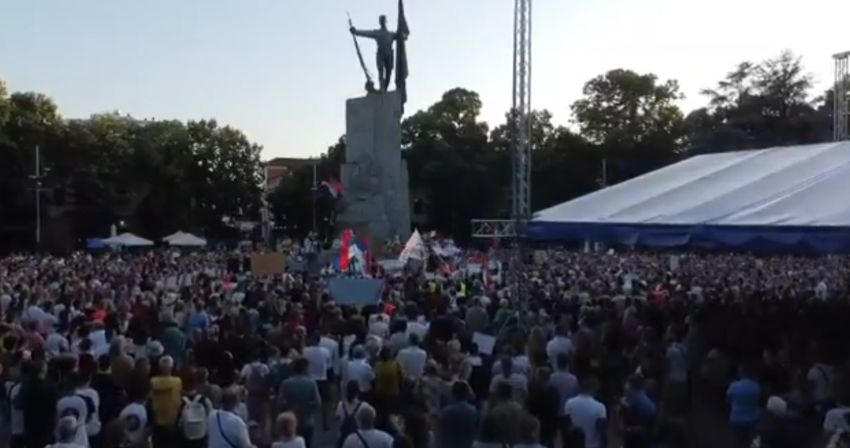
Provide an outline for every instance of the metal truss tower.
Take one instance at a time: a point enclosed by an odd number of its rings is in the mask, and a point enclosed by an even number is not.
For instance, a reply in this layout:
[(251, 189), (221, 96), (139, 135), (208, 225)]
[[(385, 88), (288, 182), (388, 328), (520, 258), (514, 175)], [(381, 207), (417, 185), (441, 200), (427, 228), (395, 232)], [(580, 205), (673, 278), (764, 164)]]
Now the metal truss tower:
[(531, 105), (531, 96), (532, 0), (515, 0), (514, 8), (512, 109), (510, 117), (510, 149), (512, 156), (512, 172), (511, 215), (509, 219), (472, 220), (472, 236), (476, 238), (514, 238), (524, 233), (525, 224), (531, 217)]
[(841, 141), (850, 139), (850, 135), (848, 135), (848, 121), (850, 121), (850, 99), (847, 98), (850, 93), (848, 86), (850, 82), (850, 51), (834, 55), (835, 65), (834, 106), (833, 112), (834, 124), (834, 141)]
[(532, 0), (515, 0), (514, 22), (513, 75), (513, 92), (511, 134), (511, 149), (513, 157), (512, 201), (513, 199), (512, 216), (518, 233), (523, 231), (525, 223), (531, 216), (531, 88)]

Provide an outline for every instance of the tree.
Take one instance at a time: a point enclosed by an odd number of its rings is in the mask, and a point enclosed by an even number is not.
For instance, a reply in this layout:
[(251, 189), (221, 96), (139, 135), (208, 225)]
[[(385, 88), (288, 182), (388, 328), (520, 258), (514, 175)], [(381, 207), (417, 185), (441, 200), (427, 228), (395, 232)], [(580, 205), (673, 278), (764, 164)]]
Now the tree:
[(741, 63), (712, 89), (705, 89), (702, 93), (710, 99), (708, 107), (692, 112), (687, 119), (688, 137), (687, 151), (691, 154), (740, 149), (811, 143), (828, 139), (824, 114), (816, 110), (809, 98), (813, 79), (805, 71), (800, 58), (785, 50), (780, 55), (757, 64), (746, 62)]
[(427, 199), (427, 212), (431, 227), (443, 233), (468, 239), (471, 219), (492, 216), (498, 213), (506, 202), (503, 187), (507, 181), (504, 168), (509, 166), (506, 154), (498, 154), (489, 143), (487, 124), (479, 120), (481, 102), (477, 93), (463, 89), (451, 89), (439, 101), (424, 111), (417, 112), (402, 123), (402, 145), (410, 172), (410, 186), (413, 191), (422, 191)]
[(629, 70), (617, 69), (597, 77), (586, 83), (583, 92), (585, 97), (573, 103), (572, 109), (582, 135), (600, 147), (609, 161), (609, 178), (616, 183), (670, 163), (678, 158), (684, 134), (684, 124), (682, 112), (675, 103), (681, 96), (677, 81), (671, 80), (660, 83), (654, 74), (641, 75)]

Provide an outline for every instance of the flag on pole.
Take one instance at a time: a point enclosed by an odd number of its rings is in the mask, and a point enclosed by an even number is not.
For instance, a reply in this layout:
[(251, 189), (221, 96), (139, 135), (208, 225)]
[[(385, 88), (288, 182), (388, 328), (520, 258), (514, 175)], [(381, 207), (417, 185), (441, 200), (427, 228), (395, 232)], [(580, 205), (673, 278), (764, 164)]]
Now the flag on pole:
[(343, 187), (342, 183), (337, 180), (333, 178), (329, 178), (331, 179), (326, 180), (321, 183), (321, 187), (326, 189), (329, 195), (335, 199), (337, 199), (342, 196), (343, 192)]
[(426, 255), (424, 243), (418, 230), (414, 230), (413, 234), (409, 238), (400, 254), (398, 260), (402, 263), (406, 263), (410, 258), (424, 260)]
[(350, 248), (352, 243), (353, 237), (353, 230), (347, 230), (343, 232), (340, 256), (340, 272), (347, 272), (350, 262)]
[(396, 58), (397, 64), (395, 82), (397, 91), (400, 92), (402, 109), (407, 100), (406, 82), (409, 71), (406, 48), (406, 40), (410, 33), (405, 14), (403, 0), (399, 0), (398, 9), (398, 17), (396, 37), (397, 38), (396, 49)]

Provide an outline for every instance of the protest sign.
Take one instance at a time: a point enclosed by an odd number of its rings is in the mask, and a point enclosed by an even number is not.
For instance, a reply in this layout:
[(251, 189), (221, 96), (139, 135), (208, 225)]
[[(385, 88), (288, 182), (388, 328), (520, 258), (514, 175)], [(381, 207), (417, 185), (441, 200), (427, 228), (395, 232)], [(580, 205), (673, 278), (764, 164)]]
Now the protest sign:
[(383, 289), (383, 281), (369, 278), (347, 278), (339, 277), (329, 279), (328, 288), (331, 296), (335, 302), (342, 305), (363, 306), (376, 304), (380, 299)]
[(251, 255), (251, 270), (254, 275), (272, 275), (285, 273), (285, 259), (283, 253), (256, 253)]
[(493, 336), (478, 332), (473, 333), (473, 342), (477, 344), (479, 350), (479, 354), (492, 355), (495, 346), (496, 338)]

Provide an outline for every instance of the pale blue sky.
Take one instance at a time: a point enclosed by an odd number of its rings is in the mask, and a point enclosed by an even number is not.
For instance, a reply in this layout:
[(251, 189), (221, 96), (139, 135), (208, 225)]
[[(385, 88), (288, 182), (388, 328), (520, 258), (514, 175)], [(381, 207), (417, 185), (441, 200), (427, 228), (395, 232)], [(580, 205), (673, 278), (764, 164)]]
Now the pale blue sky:
[[(264, 145), (264, 157), (318, 155), (344, 131), (344, 100), (360, 94), (363, 82), (347, 29), (346, 11), (350, 11), (357, 27), (373, 27), (379, 13), (387, 14), (394, 29), (397, 0), (0, 0), (0, 75), (12, 90), (37, 90), (53, 97), (66, 117), (85, 117), (93, 113), (115, 110), (141, 117), (192, 119), (212, 117), (242, 129), (250, 139)], [(801, 55), (822, 90), (832, 79), (832, 53), (850, 49), (849, 0), (534, 0), (533, 107), (551, 109), (558, 123), (568, 124), (570, 103), (580, 96), (584, 81), (611, 68), (625, 67), (679, 80), (688, 98), (681, 103), (687, 110), (703, 103), (697, 92), (716, 83), (737, 61), (766, 59), (787, 47)], [(460, 85), (480, 92), (484, 105), (484, 118), (493, 125), (500, 122), (510, 103), (511, 44), (513, 0), (406, 0), (410, 37), (409, 111), (431, 105), (446, 90)], [(372, 71), (374, 46), (364, 41), (364, 54)]]

